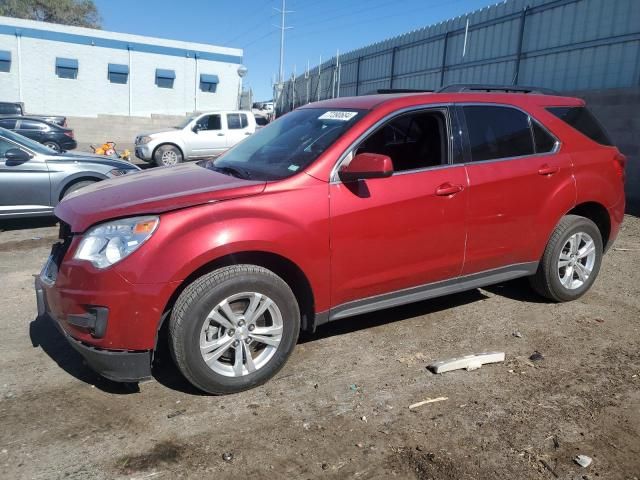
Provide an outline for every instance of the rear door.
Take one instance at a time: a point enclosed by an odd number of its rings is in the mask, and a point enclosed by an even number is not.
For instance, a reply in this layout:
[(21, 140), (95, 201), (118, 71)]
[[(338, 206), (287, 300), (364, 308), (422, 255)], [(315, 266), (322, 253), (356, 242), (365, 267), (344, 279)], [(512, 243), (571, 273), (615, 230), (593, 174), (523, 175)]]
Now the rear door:
[(247, 115), (244, 113), (226, 113), (227, 129), (227, 147), (230, 148), (252, 134), (253, 130), (249, 124)]
[(15, 131), (20, 134), (39, 142), (42, 142), (46, 140), (47, 129), (48, 131), (47, 125), (42, 122), (31, 120), (27, 120), (23, 119), (17, 121), (16, 127)]
[[(548, 236), (547, 226), (538, 223), (552, 199), (557, 202), (559, 194), (568, 196), (567, 202), (575, 198), (575, 187), (572, 175), (572, 163), (570, 155), (558, 153), (559, 145), (555, 137), (527, 113), (515, 107), (503, 105), (474, 104), (458, 106), (458, 115), (465, 121), (467, 145), (466, 162), (469, 179), (469, 203), (467, 225), (467, 242), (463, 275), (532, 262), (539, 261), (537, 247), (540, 236)], [(549, 210), (549, 217), (556, 213)]]
[(223, 152), (226, 148), (226, 132), (222, 123), (222, 114), (210, 114), (201, 116), (196, 122), (198, 129), (197, 133), (192, 130), (186, 129), (186, 142), (190, 147), (190, 156), (195, 157), (201, 157), (217, 155)]
[(0, 136), (0, 219), (3, 215), (12, 214), (21, 214), (46, 212), (51, 210), (49, 170), (46, 163), (41, 157), (35, 156), (25, 162), (17, 162), (6, 159), (5, 155), (8, 149), (19, 148), (18, 145)]

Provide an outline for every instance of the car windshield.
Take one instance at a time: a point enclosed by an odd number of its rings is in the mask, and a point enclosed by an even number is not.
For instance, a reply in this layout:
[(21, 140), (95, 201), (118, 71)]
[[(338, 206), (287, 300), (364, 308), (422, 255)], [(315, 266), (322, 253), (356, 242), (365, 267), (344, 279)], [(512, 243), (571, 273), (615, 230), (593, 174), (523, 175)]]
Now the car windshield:
[(304, 169), (312, 163), (345, 132), (353, 126), (364, 114), (365, 110), (343, 109), (322, 109), (307, 108), (291, 112), (260, 130), (215, 160), (199, 164), (206, 168), (242, 178), (257, 180), (277, 180), (289, 177)]
[(0, 127), (0, 134), (7, 139), (19, 144), (24, 147), (33, 151), (40, 154), (52, 156), (58, 154), (54, 150), (39, 143), (31, 139), (6, 129)]
[(196, 117), (192, 116), (190, 117), (188, 117), (177, 125), (172, 128), (179, 129), (183, 129)]

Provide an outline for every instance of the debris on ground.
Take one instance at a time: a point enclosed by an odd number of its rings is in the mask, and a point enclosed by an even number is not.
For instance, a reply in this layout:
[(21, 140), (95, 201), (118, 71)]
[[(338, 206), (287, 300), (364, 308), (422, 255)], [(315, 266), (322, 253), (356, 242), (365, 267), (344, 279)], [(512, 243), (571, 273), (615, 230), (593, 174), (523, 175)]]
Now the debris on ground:
[(512, 332), (512, 336), (518, 338), (522, 338), (522, 335), (520, 331), (516, 330), (517, 331)]
[(574, 462), (581, 466), (581, 467), (586, 468), (592, 463), (592, 458), (586, 455), (580, 454), (574, 458)]
[(367, 418), (366, 416), (362, 416), (360, 419), (364, 422), (367, 423)]
[(559, 476), (547, 461), (543, 459), (539, 459), (540, 463), (556, 478), (559, 478)]
[(484, 364), (502, 362), (505, 360), (505, 352), (485, 352), (479, 354), (463, 356), (435, 362), (429, 365), (427, 368), (434, 373), (442, 373), (454, 370), (465, 369), (468, 371), (478, 369)]
[(167, 414), (167, 418), (170, 419), (186, 413), (187, 410), (185, 409), (181, 409), (183, 410), (178, 410)]
[(448, 400), (448, 397), (436, 397), (438, 398), (428, 399), (409, 405), (409, 410), (413, 410), (417, 408), (426, 404), (438, 402)]
[(351, 384), (349, 387), (351, 391), (357, 391), (358, 387), (356, 384)]
[(231, 462), (233, 459), (233, 454), (229, 452), (226, 452), (222, 454), (222, 459), (226, 462)]
[(544, 356), (538, 351), (536, 350), (529, 358), (529, 360), (535, 362), (544, 360)]
[(417, 352), (417, 353), (404, 356), (398, 358), (399, 362), (409, 367), (427, 360), (427, 358), (422, 352)]

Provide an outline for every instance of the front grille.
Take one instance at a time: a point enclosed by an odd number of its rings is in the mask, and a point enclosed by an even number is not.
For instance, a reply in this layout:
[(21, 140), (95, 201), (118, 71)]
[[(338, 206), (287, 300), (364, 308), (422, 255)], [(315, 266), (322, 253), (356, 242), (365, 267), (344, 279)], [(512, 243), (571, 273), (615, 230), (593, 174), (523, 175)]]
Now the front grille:
[(59, 238), (61, 240), (53, 244), (48, 261), (46, 263), (41, 276), (43, 280), (50, 284), (54, 284), (57, 278), (58, 271), (68, 250), (72, 240), (71, 226), (60, 220)]

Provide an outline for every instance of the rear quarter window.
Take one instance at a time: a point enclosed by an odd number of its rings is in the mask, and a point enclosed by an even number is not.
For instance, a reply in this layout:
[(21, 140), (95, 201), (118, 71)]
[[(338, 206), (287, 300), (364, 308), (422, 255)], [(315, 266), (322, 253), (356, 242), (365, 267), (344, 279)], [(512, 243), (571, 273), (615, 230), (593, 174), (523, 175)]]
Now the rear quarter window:
[(610, 138), (602, 126), (589, 110), (585, 107), (551, 107), (546, 109), (555, 116), (562, 120), (569, 125), (594, 141), (602, 145), (612, 146), (613, 144)]

